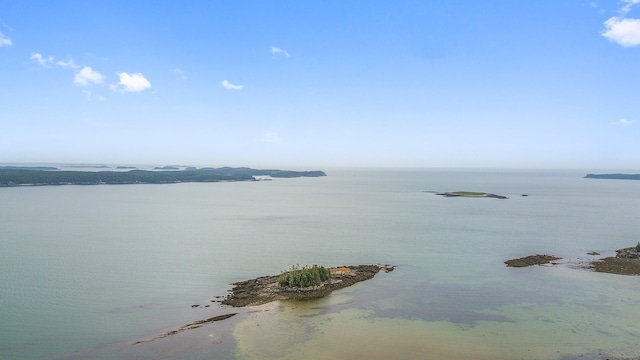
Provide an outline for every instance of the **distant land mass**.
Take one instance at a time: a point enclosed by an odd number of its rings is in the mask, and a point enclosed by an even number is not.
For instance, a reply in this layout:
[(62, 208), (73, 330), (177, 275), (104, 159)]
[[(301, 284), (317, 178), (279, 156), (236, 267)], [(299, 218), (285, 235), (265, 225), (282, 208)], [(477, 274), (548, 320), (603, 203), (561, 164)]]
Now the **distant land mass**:
[(327, 175), (322, 171), (298, 171), (271, 169), (262, 170), (243, 167), (237, 168), (226, 167), (220, 168), (207, 168), (183, 170), (157, 171), (136, 170), (124, 171), (100, 171), (96, 172), (82, 171), (52, 171), (51, 169), (0, 167), (0, 187), (50, 185), (87, 185), (110, 184), (162, 184), (188, 182), (250, 181), (256, 181), (255, 176), (268, 176), (275, 178), (318, 177)]
[(34, 170), (49, 171), (53, 171), (60, 170), (56, 167), (42, 166), (35, 166), (31, 167), (27, 166), (0, 166), (0, 170), (4, 169), (11, 170)]
[(640, 174), (588, 174), (584, 177), (586, 178), (601, 179), (607, 179), (628, 180), (640, 180)]

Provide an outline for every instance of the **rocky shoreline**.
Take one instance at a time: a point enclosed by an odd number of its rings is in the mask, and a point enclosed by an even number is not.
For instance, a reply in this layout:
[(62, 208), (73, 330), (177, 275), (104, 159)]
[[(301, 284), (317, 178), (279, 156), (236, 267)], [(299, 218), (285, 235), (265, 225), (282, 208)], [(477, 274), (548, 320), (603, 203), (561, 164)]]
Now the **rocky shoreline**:
[(457, 197), (480, 198), (488, 198), (505, 199), (509, 198), (506, 196), (483, 192), (459, 191), (455, 191), (453, 192), (432, 192), (437, 195), (445, 197)]
[(594, 271), (622, 275), (640, 275), (640, 254), (635, 247), (627, 248), (616, 250), (616, 256), (612, 257), (607, 257), (591, 263), (591, 267)]
[[(634, 247), (630, 247), (617, 250), (615, 256), (607, 257), (587, 262), (587, 266), (577, 266), (589, 268), (596, 272), (623, 275), (640, 275), (640, 252)], [(557, 260), (562, 260), (562, 258), (550, 255), (542, 255), (538, 254), (516, 259), (507, 260), (505, 263), (508, 267), (523, 267), (537, 265), (541, 265), (550, 263), (555, 265)], [(591, 252), (587, 254), (593, 256), (600, 255), (597, 252)]]
[(270, 302), (280, 300), (309, 300), (324, 297), (332, 292), (372, 278), (381, 270), (388, 272), (393, 271), (396, 266), (386, 265), (359, 265), (357, 266), (346, 266), (330, 268), (331, 275), (331, 279), (316, 287), (300, 288), (294, 288), (282, 287), (278, 285), (279, 275), (261, 277), (232, 284), (234, 286), (224, 300), (220, 301), (221, 304), (235, 307), (239, 307), (261, 305)]
[[(320, 298), (326, 296), (332, 292), (372, 278), (380, 271), (390, 272), (394, 270), (396, 266), (388, 265), (360, 265), (356, 266), (346, 266), (330, 268), (331, 279), (316, 287), (300, 288), (279, 287), (279, 275), (261, 277), (232, 284), (234, 286), (223, 300), (210, 300), (225, 305), (235, 307), (256, 306), (279, 300), (307, 300)], [(236, 313), (228, 313), (203, 320), (199, 320), (148, 340), (135, 341), (132, 345), (144, 344), (189, 330), (196, 329), (208, 324), (225, 320), (238, 314)], [(195, 303), (192, 308), (210, 307), (210, 305), (201, 306)], [(222, 298), (220, 295), (215, 298)]]
[(561, 258), (550, 255), (546, 255), (536, 254), (538, 255), (533, 255), (521, 258), (509, 260), (505, 261), (505, 264), (509, 267), (524, 267), (536, 265), (541, 265), (549, 263), (553, 261), (560, 260)]

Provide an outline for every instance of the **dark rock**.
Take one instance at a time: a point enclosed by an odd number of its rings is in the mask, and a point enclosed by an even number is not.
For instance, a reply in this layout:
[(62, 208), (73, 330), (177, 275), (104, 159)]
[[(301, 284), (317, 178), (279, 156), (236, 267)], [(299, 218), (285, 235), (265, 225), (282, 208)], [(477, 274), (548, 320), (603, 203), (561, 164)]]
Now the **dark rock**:
[(238, 314), (236, 313), (229, 313), (231, 314), (226, 314), (213, 317), (208, 319), (196, 321), (192, 323), (185, 325), (180, 328), (176, 330), (170, 331), (164, 334), (149, 340), (137, 341), (132, 344), (135, 345), (150, 342), (159, 339), (178, 334), (184, 331), (195, 329), (199, 328), (205, 325), (215, 322), (225, 320)]
[(591, 263), (591, 268), (597, 272), (624, 275), (640, 275), (640, 255), (635, 247), (626, 248), (617, 250), (615, 257), (609, 257), (595, 261)]
[(626, 248), (617, 250), (616, 253), (617, 253), (616, 257), (618, 258), (622, 258), (635, 259), (640, 258), (640, 254), (635, 247), (629, 247), (631, 248)]
[(505, 261), (505, 264), (509, 267), (525, 267), (535, 265), (540, 265), (549, 263), (553, 261), (561, 259), (561, 258), (550, 255), (544, 255), (536, 254), (538, 255), (533, 255), (521, 258)]

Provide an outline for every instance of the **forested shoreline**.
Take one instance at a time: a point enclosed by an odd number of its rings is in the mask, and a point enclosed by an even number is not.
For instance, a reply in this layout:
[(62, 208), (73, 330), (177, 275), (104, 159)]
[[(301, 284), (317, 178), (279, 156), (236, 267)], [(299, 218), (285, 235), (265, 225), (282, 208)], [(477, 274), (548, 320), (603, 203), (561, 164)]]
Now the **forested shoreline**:
[(256, 176), (266, 176), (274, 178), (314, 177), (327, 176), (323, 171), (297, 171), (273, 169), (262, 170), (242, 167), (238, 168), (225, 167), (221, 168), (207, 168), (172, 171), (155, 171), (141, 170), (119, 171), (68, 171), (5, 167), (0, 169), (0, 187), (23, 186), (30, 185), (34, 186), (55, 185), (87, 185), (110, 184), (162, 184), (186, 182), (250, 181), (257, 181)]

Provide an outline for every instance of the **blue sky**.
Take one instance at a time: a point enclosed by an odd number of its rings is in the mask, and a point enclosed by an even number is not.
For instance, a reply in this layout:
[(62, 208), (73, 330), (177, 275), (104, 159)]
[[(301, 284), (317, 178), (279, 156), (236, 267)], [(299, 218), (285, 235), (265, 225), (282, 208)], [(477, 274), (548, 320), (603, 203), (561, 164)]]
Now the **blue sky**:
[(380, 166), (514, 168), (640, 168), (640, 0), (612, 1), (541, 1), (535, 0), (431, 1), (44, 1), (0, 0), (0, 163), (49, 163), (169, 164), (239, 166)]

